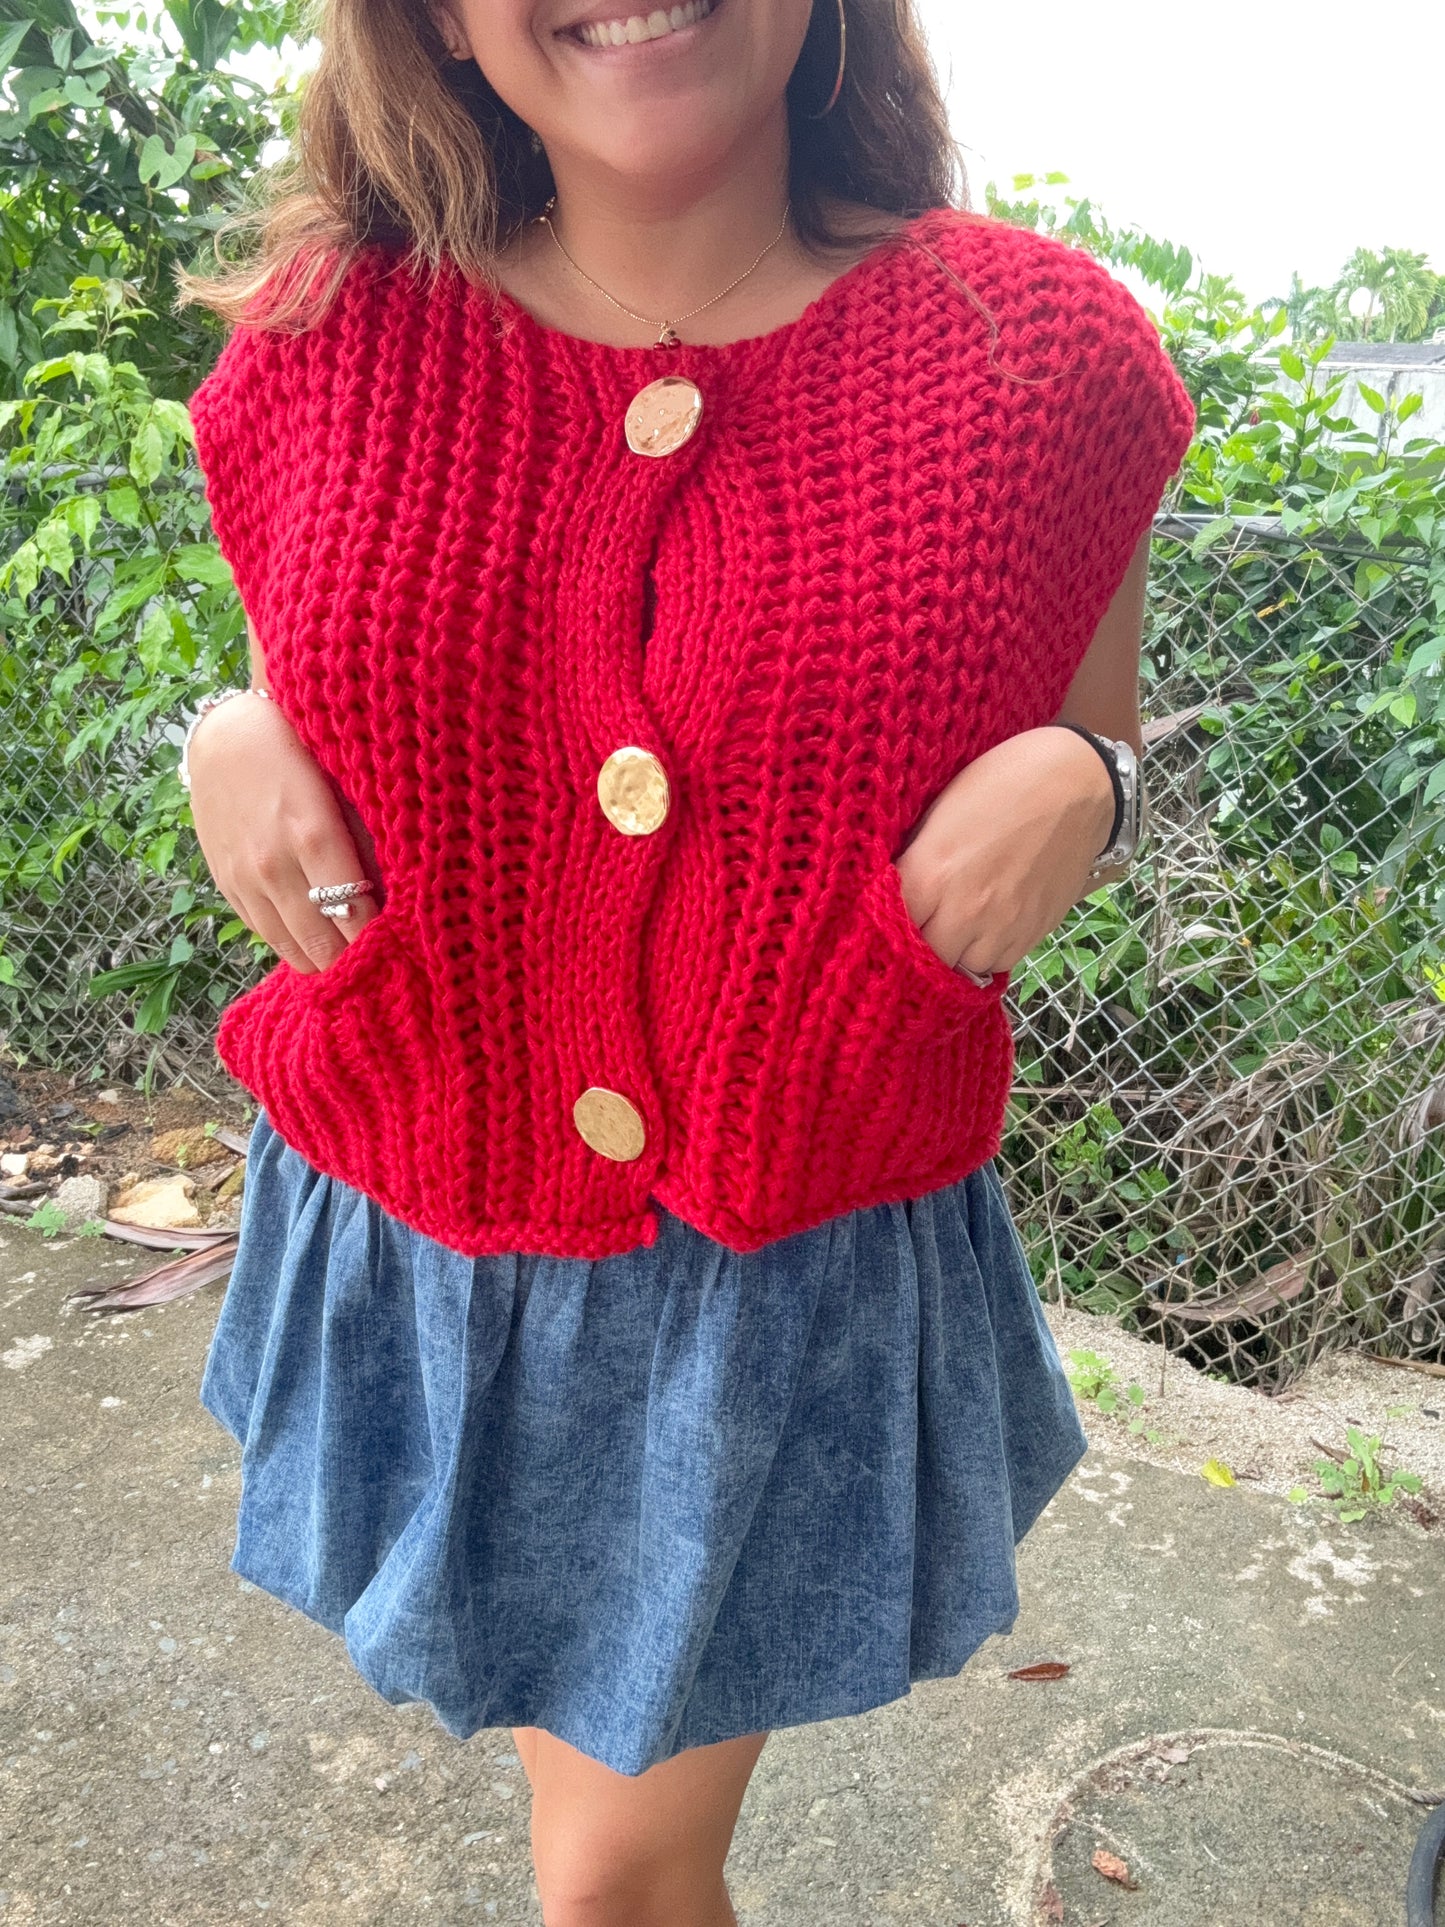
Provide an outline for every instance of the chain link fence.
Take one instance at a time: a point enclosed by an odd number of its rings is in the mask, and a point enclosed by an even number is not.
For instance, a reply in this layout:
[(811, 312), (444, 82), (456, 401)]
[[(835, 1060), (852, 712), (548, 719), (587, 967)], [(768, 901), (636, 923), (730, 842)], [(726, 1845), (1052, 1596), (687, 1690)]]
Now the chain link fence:
[[(1017, 1075), (1001, 1166), (1044, 1295), (1119, 1314), (1166, 1346), (1238, 1381), (1278, 1389), (1322, 1351), (1351, 1344), (1439, 1363), (1445, 1355), (1445, 902), (1434, 861), (1441, 812), (1422, 803), (1421, 775), (1445, 754), (1440, 731), (1391, 690), (1427, 603), (1427, 556), (1291, 535), (1273, 520), (1162, 515), (1157, 519), (1143, 690), (1152, 837), (1132, 878), (1084, 902), (1013, 974)], [(186, 1079), (213, 1097), (235, 1089), (212, 1051), (216, 1011), (255, 979), (247, 947), (178, 939), (178, 913), (213, 896), (193, 834), (166, 829), (163, 775), (180, 744), (175, 681), (137, 678), (135, 639), (113, 640), (116, 594), (144, 595), (148, 532), (138, 524), (128, 585), (124, 557), (44, 578), (28, 600), (25, 646), (0, 648), (0, 963), (0, 1045), (13, 1062), (77, 1073), (80, 1080)], [(129, 996), (96, 999), (88, 988), (96, 973), (130, 963), (138, 976)], [(141, 998), (162, 999), (163, 1028), (149, 1034), (134, 1022)], [(193, 472), (181, 484), (195, 494), (194, 541), (205, 541), (205, 507)]]
[(1013, 1201), (1046, 1295), (1125, 1315), (1172, 1350), (1240, 1382), (1279, 1390), (1322, 1351), (1350, 1344), (1439, 1363), (1445, 1338), (1445, 899), (1438, 863), (1439, 812), (1422, 805), (1422, 779), (1441, 754), (1439, 725), (1421, 722), (1398, 674), (1429, 606), (1427, 555), (1377, 554), (1362, 542), (1291, 538), (1275, 520), (1164, 515), (1157, 519), (1143, 707), (1153, 842), (1134, 887), (1081, 907), (1027, 963), (1013, 1126), (1004, 1149)]

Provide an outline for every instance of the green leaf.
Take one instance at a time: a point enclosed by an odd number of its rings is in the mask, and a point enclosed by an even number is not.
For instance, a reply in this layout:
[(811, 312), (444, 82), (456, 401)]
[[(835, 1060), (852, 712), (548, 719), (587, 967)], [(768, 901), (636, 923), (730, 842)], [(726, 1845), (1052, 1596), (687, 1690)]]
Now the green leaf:
[(59, 881), (66, 862), (90, 833), (92, 825), (83, 824), (61, 839), (54, 850), (49, 867), (53, 876)]
[(162, 835), (145, 851), (144, 862), (159, 875), (163, 877), (173, 861), (178, 832), (171, 830)]
[(168, 972), (164, 978), (154, 986), (142, 1001), (133, 1018), (134, 1028), (144, 1034), (160, 1034), (168, 1022), (180, 973)]
[(151, 959), (125, 964), (97, 973), (88, 980), (88, 987), (92, 994), (98, 996), (147, 987), (153, 984), (159, 975), (165, 972), (168, 967), (162, 962)]
[(1189, 552), (1192, 558), (1197, 559), (1226, 535), (1233, 533), (1236, 527), (1236, 518), (1232, 515), (1222, 515), (1208, 522), (1192, 539)]
[(139, 163), (139, 174), (142, 182), (152, 182), (158, 190), (171, 187), (187, 173), (195, 157), (197, 143), (194, 135), (186, 134), (179, 138), (173, 151), (167, 148), (162, 136), (153, 133), (147, 137), (141, 148)]
[(136, 635), (136, 649), (139, 658), (148, 675), (155, 677), (163, 673), (169, 656), (172, 638), (172, 631), (169, 613), (164, 607), (154, 607), (149, 611)]
[(62, 92), (68, 103), (83, 110), (91, 111), (104, 106), (104, 96), (93, 88), (80, 75), (72, 74), (65, 79)]
[(70, 499), (62, 506), (62, 513), (66, 524), (78, 538), (85, 553), (90, 555), (94, 537), (100, 525), (101, 517), (101, 504), (92, 493)]
[(1422, 674), (1428, 668), (1445, 657), (1445, 632), (1420, 643), (1412, 653), (1406, 665), (1406, 676), (1414, 677)]
[(62, 518), (52, 516), (36, 532), (34, 542), (37, 553), (44, 566), (50, 568), (69, 583), (75, 558), (73, 539)]
[(148, 419), (133, 438), (129, 454), (129, 472), (141, 489), (149, 489), (161, 472), (165, 455), (165, 442), (158, 424)]
[(198, 582), (205, 585), (226, 588), (232, 586), (232, 573), (229, 566), (213, 544), (185, 543), (172, 552), (172, 562), (178, 575), (184, 580)]
[(1358, 392), (1368, 407), (1377, 414), (1383, 414), (1386, 407), (1386, 401), (1382, 394), (1361, 379), (1357, 381)]
[(7, 74), (15, 65), (15, 55), (32, 27), (32, 19), (28, 16), (0, 32), (0, 75)]

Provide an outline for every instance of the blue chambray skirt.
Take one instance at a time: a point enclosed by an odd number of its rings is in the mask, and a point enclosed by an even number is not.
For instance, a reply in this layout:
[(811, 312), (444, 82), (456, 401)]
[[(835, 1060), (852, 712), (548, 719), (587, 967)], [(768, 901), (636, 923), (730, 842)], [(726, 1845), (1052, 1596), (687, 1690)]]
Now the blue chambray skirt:
[(242, 1446), (242, 1487), (232, 1570), (341, 1635), (358, 1673), (389, 1703), (423, 1702), (458, 1739), (494, 1726), (539, 1726), (626, 1776), (698, 1744), (864, 1711), (906, 1695), (915, 1680), (955, 1675), (986, 1638), (1011, 1628), (1018, 1609), (1014, 1548), (1084, 1453), (1086, 1442), (994, 1161), (920, 1200), (863, 1208), (741, 1255), (660, 1208), (656, 1244), (596, 1260), (517, 1254), (469, 1258), (402, 1224), (362, 1192), (314, 1169), (262, 1113), (252, 1129), (238, 1253), (206, 1361), (199, 1398)]

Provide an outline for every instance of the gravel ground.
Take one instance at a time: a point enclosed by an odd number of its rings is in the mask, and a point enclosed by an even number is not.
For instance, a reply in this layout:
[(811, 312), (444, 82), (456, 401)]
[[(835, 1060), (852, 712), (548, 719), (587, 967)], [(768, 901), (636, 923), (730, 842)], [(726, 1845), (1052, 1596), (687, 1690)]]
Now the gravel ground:
[(1176, 1356), (1167, 1356), (1158, 1345), (1121, 1330), (1116, 1319), (1047, 1304), (1044, 1312), (1067, 1366), (1071, 1348), (1089, 1350), (1108, 1360), (1122, 1386), (1134, 1381), (1145, 1389), (1145, 1424), (1162, 1435), (1156, 1443), (1128, 1431), (1126, 1422), (1080, 1397), (1078, 1407), (1092, 1446), (1125, 1452), (1174, 1469), (1198, 1471), (1208, 1458), (1219, 1458), (1237, 1478), (1268, 1492), (1285, 1493), (1298, 1484), (1318, 1492), (1313, 1465), (1323, 1454), (1316, 1441), (1346, 1451), (1346, 1426), (1353, 1424), (1382, 1439), (1381, 1462), (1385, 1470), (1411, 1472), (1421, 1477), (1426, 1510), (1445, 1514), (1445, 1379), (1391, 1367), (1356, 1353), (1340, 1352), (1316, 1362), (1290, 1390), (1273, 1397), (1211, 1378)]

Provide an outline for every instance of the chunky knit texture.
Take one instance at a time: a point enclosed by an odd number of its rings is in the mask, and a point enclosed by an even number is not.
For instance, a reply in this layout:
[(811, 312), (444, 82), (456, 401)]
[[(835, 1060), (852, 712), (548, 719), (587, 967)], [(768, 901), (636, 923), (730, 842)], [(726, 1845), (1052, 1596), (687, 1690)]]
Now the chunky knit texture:
[[(657, 1202), (735, 1251), (750, 1250), (860, 1206), (909, 1199), (958, 1180), (998, 1151), (1015, 1060), (1004, 971), (981, 989), (938, 957), (907, 912), (894, 860), (926, 806), (963, 766), (1003, 738), (1051, 721), (1193, 432), (1193, 409), (1145, 311), (1097, 262), (1061, 242), (983, 217), (936, 209), (842, 276), (791, 325), (725, 346), (624, 350), (566, 336), (448, 271), (431, 290), (398, 253), (368, 249), (319, 324), (299, 332), (240, 326), (191, 402), (216, 537), (264, 646), (272, 696), (373, 837), (383, 907), (326, 971), (276, 966), (221, 1013), (216, 1049), (289, 1143), (410, 1226), (469, 1256), (514, 1251), (595, 1258), (654, 1241)], [(598, 804), (598, 768), (624, 744), (651, 750), (669, 774), (672, 806), (652, 834), (622, 835)], [(701, 427), (671, 456), (633, 455), (622, 429), (628, 402), (662, 373), (687, 375), (705, 397)], [(623, 1094), (643, 1117), (646, 1148), (631, 1162), (602, 1156), (578, 1134), (572, 1105), (593, 1084)]]

